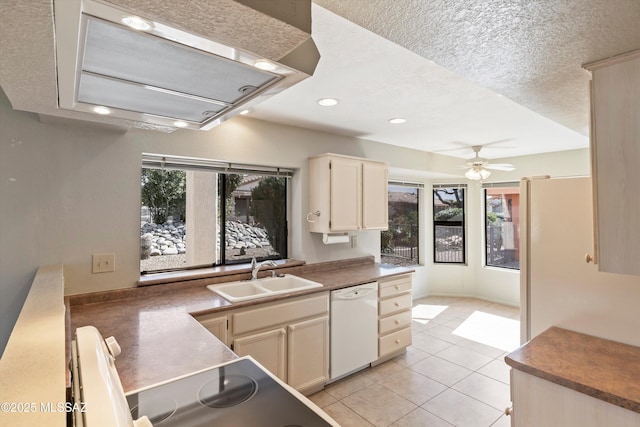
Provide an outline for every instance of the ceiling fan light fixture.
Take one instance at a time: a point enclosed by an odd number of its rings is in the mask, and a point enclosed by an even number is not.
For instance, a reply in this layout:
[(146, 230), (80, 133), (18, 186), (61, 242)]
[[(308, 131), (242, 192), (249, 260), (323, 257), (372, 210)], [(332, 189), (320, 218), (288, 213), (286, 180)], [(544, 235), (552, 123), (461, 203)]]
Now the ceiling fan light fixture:
[(487, 179), (491, 174), (492, 173), (483, 168), (479, 167), (472, 167), (465, 172), (465, 177), (470, 180), (476, 180), (474, 181)]

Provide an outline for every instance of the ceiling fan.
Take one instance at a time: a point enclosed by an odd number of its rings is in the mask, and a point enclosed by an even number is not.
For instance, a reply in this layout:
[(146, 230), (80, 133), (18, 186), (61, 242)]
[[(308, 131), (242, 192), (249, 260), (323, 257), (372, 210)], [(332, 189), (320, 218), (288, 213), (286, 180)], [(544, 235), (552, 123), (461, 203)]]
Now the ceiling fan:
[(479, 153), (483, 146), (476, 145), (471, 147), (475, 154), (474, 158), (468, 160), (465, 167), (469, 169), (465, 173), (465, 177), (471, 180), (483, 180), (488, 178), (491, 173), (489, 170), (510, 171), (516, 170), (513, 165), (504, 163), (500, 164), (494, 163), (495, 164), (489, 163), (488, 159), (479, 157)]

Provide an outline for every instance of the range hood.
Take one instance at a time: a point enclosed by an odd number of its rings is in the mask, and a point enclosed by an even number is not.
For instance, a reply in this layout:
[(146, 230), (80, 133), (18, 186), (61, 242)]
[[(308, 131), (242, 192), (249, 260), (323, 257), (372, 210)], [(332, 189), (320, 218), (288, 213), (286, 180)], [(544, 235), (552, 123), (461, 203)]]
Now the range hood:
[[(59, 109), (115, 117), (161, 130), (183, 128), (207, 130), (311, 75), (319, 58), (311, 38), (300, 29), (290, 26), (284, 29), (293, 33), (292, 41), (296, 46), (279, 59), (221, 43), (211, 38), (180, 29), (178, 25), (130, 11), (112, 3), (90, 0), (56, 0), (54, 4), (56, 57)], [(236, 2), (213, 0), (205, 3), (231, 6), (247, 14), (262, 13)], [(262, 38), (265, 45), (275, 42), (267, 38)], [(252, 28), (240, 29), (240, 37)], [(275, 1), (283, 5), (292, 3)], [(271, 22), (276, 19), (266, 15)], [(265, 26), (261, 31), (270, 32)]]

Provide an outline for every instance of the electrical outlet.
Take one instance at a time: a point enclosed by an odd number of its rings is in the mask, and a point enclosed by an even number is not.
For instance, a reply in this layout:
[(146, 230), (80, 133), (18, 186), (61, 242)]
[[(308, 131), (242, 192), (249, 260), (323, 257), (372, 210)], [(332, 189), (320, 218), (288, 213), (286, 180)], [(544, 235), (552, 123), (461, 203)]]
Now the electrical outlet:
[(115, 253), (108, 253), (106, 254), (93, 254), (92, 273), (96, 273), (113, 272), (115, 269)]

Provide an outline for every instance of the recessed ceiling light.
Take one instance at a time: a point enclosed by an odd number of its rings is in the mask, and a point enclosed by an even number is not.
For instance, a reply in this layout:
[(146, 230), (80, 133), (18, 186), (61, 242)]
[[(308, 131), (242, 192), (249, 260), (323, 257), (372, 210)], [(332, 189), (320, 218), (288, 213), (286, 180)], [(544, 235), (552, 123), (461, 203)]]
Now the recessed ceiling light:
[(174, 126), (179, 128), (183, 128), (188, 126), (188, 123), (184, 121), (175, 121), (173, 124)]
[(402, 124), (406, 122), (406, 119), (402, 118), (394, 118), (387, 120), (392, 124)]
[(259, 60), (254, 63), (254, 67), (258, 68), (259, 69), (268, 71), (272, 71), (276, 69), (276, 66), (272, 63), (268, 61), (264, 60)]
[(153, 26), (150, 22), (136, 16), (128, 16), (121, 19), (121, 22), (125, 25), (131, 28), (142, 31), (146, 31), (150, 30)]
[(97, 107), (93, 107), (93, 111), (98, 114), (105, 115), (107, 115), (111, 113), (111, 111), (109, 108), (102, 106), (95, 106)]
[(246, 115), (250, 113), (252, 111), (249, 109), (245, 109), (243, 110), (238, 114), (242, 115)]
[(337, 105), (339, 101), (337, 99), (333, 98), (322, 98), (318, 100), (317, 103), (322, 106), (333, 106)]

